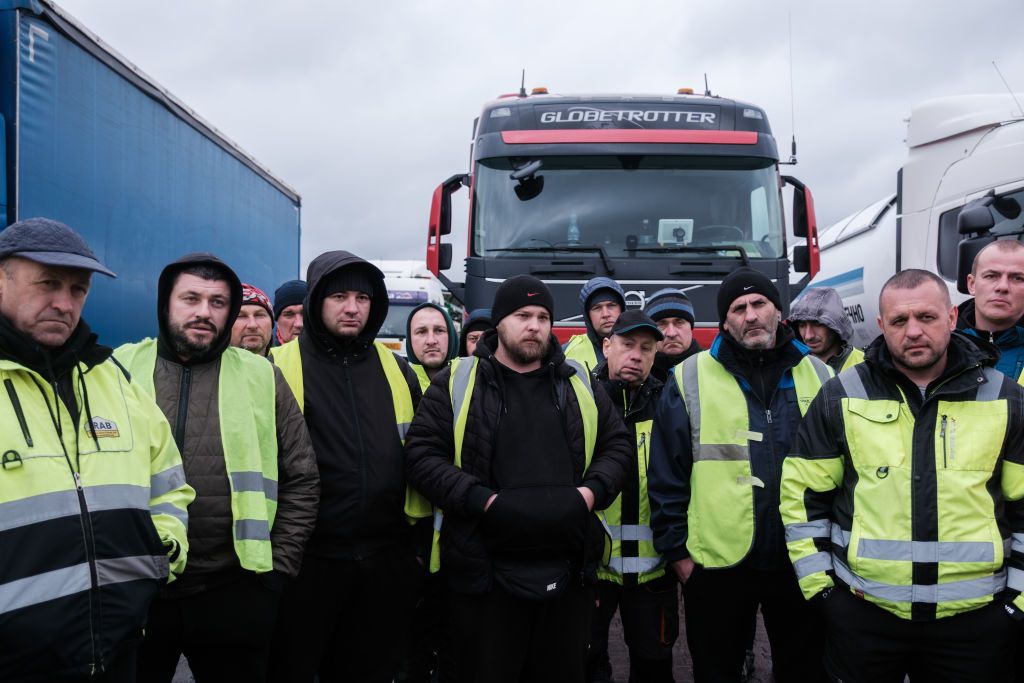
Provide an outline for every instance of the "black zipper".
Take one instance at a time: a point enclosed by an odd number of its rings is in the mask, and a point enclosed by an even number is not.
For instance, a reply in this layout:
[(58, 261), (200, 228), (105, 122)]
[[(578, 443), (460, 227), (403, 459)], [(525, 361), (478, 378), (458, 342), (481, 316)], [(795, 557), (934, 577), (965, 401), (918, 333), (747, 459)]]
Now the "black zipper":
[(191, 369), (187, 366), (182, 366), (182, 373), (179, 385), (178, 407), (176, 417), (174, 437), (179, 450), (183, 452), (186, 425), (188, 413), (188, 405), (190, 396), (191, 374)]
[(367, 502), (367, 461), (364, 443), (360, 427), (359, 412), (356, 408), (356, 397), (352, 380), (348, 356), (342, 356), (343, 374), (348, 390), (356, 435), (360, 469), (360, 506), (361, 512), (365, 517)]
[(943, 467), (947, 469), (947, 455), (948, 451), (947, 444), (947, 415), (942, 415), (941, 417), (940, 434), (943, 445)]
[(33, 447), (33, 442), (26, 419), (25, 418), (21, 404), (11, 379), (7, 378), (4, 382), (7, 391), (25, 440), (28, 447)]

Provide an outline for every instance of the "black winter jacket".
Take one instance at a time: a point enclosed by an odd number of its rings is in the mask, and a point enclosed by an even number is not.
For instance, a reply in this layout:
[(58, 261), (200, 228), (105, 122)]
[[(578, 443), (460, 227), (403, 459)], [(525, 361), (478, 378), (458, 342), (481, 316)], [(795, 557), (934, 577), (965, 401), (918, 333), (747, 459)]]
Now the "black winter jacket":
[[(507, 412), (501, 382), (501, 369), (494, 355), (498, 337), (494, 330), (487, 332), (474, 353), (480, 358), (464, 438), (461, 469), (454, 466), (453, 410), (448, 388), (449, 368), (438, 374), (427, 390), (408, 433), (406, 442), (407, 472), (410, 483), (445, 512), (441, 536), (441, 565), (448, 577), (449, 588), (460, 593), (489, 592), (494, 581), (493, 558), (487, 544), (490, 531), (484, 532), (484, 505), (493, 491), (492, 460), (501, 415)], [(591, 466), (585, 470), (583, 419), (576, 396), (568, 382), (575, 371), (566, 361), (557, 342), (552, 336), (549, 354), (543, 363), (551, 370), (552, 393), (537, 400), (553, 400), (563, 412), (566, 438), (573, 458), (574, 486), (588, 486), (595, 494), (595, 510), (607, 507), (619, 492), (631, 460), (635, 460), (634, 444), (614, 406), (598, 383), (592, 383), (598, 412), (598, 431)], [(584, 547), (586, 573), (592, 577), (603, 548), (603, 532), (595, 516), (590, 514)], [(520, 515), (524, 526), (523, 535), (533, 534), (538, 544), (545, 543), (544, 534), (558, 535), (566, 530), (542, 524), (525, 528), (537, 522), (536, 510), (520, 509), (504, 516)]]

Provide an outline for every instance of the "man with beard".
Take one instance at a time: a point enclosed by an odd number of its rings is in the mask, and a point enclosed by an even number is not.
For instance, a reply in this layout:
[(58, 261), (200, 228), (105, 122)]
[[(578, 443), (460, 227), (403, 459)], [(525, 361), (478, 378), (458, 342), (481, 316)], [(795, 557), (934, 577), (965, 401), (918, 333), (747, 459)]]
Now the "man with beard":
[(803, 343), (807, 345), (813, 355), (830, 366), (836, 374), (863, 361), (864, 355), (862, 351), (851, 345), (849, 341), (853, 334), (853, 328), (839, 295), (834, 289), (826, 287), (817, 287), (808, 290), (792, 305), (789, 316), (789, 324)]
[(472, 358), (458, 358), (429, 386), (407, 436), (407, 470), (410, 482), (444, 512), (440, 533), (440, 566), (447, 578), (456, 681), (581, 681), (593, 607), (595, 570), (604, 547), (604, 532), (593, 511), (605, 508), (617, 495), (636, 448), (606, 394), (579, 363), (566, 361), (551, 331), (553, 298), (541, 280), (525, 275), (507, 279), (496, 291), (491, 313), (497, 329), (484, 335)]
[(294, 390), (309, 427), (321, 477), (322, 491), (319, 514), (300, 577), (290, 588), (278, 626), (272, 673), (275, 680), (308, 682), (317, 674), (320, 681), (391, 681), (397, 672), (405, 634), (428, 557), (430, 541), (430, 505), (406, 489), (403, 442), (420, 394), (418, 380), (406, 361), (374, 339), (388, 313), (388, 296), (381, 270), (347, 251), (329, 251), (312, 260), (308, 269), (309, 294), (304, 308), (304, 328), (298, 338), (273, 350), (272, 357)]
[(115, 353), (139, 385), (154, 397), (170, 423), (183, 460), (185, 478), (196, 490), (196, 499), (189, 509), (190, 562), (182, 576), (159, 595), (151, 607), (138, 667), (140, 680), (149, 682), (172, 681), (180, 656), (184, 654), (197, 681), (265, 680), (268, 654), (280, 597), (287, 579), (298, 575), (304, 544), (311, 533), (317, 510), (318, 478), (313, 452), (301, 413), (281, 373), (263, 358), (229, 345), (232, 326), (242, 304), (242, 283), (228, 266), (211, 254), (190, 254), (166, 266), (158, 280), (159, 337), (120, 347)]
[(79, 235), (63, 224), (43, 217), (17, 222), (0, 232), (0, 378), (5, 388), (0, 406), (0, 657), (0, 681), (135, 682), (136, 653), (150, 601), (160, 588), (184, 569), (188, 549), (186, 508), (195, 495), (182, 476), (180, 459), (167, 422), (155, 404), (111, 357), (111, 348), (100, 345), (81, 315), (94, 271), (114, 278)]
[(693, 336), (693, 327), (695, 319), (694, 308), (689, 298), (682, 290), (667, 288), (657, 291), (646, 299), (643, 311), (656, 322), (663, 339), (658, 342), (656, 355), (651, 373), (662, 383), (666, 382), (673, 368), (687, 358), (703, 350), (701, 346)]
[(1009, 680), (1012, 648), (1024, 614), (1024, 412), (1024, 389), (993, 368), (997, 353), (986, 342), (954, 332), (957, 316), (944, 280), (925, 270), (905, 270), (890, 278), (880, 292), (878, 324), (882, 333), (867, 349), (865, 361), (826, 383), (808, 410), (782, 471), (781, 508), (790, 555), (804, 595), (821, 609), (826, 628), (825, 666), (833, 680), (862, 681), (938, 680), (983, 682)]
[(272, 338), (273, 325), (272, 310), (269, 299), (263, 291), (256, 287), (242, 282), (242, 305), (238, 315), (232, 327), (231, 345), (237, 347), (245, 349), (251, 352), (264, 357), (268, 354)]
[(650, 438), (657, 401), (664, 384), (650, 375), (661, 334), (656, 324), (641, 311), (627, 311), (620, 316), (604, 344), (606, 362), (598, 367), (596, 374), (635, 439), (635, 455), (631, 460), (622, 493), (604, 513), (612, 541), (609, 559), (600, 569), (593, 629), (587, 660), (587, 680), (591, 683), (611, 683), (612, 672), (608, 656), (608, 628), (617, 609), (620, 614), (623, 632), (629, 652), (629, 680), (648, 683), (672, 683), (672, 649), (678, 633), (678, 583), (674, 574), (665, 572), (664, 561), (653, 548), (647, 485), (647, 470)]
[(1024, 370), (1024, 326), (1020, 325), (1024, 312), (1024, 245), (1014, 239), (999, 239), (983, 248), (976, 256), (966, 284), (973, 297), (959, 305), (958, 329), (970, 335), (993, 343), (1001, 352), (995, 367), (1012, 379), (1020, 380)]
[(652, 438), (648, 481), (655, 549), (662, 554), (683, 586), (687, 637), (697, 681), (738, 681), (743, 663), (750, 620), (760, 604), (771, 644), (774, 678), (781, 683), (822, 680), (820, 633), (810, 608), (805, 604), (788, 560), (779, 509), (779, 471), (804, 412), (831, 371), (808, 351), (781, 322), (781, 296), (772, 281), (756, 270), (741, 266), (724, 279), (717, 295), (720, 331), (710, 348), (676, 366), (659, 402)]
[(412, 310), (407, 322), (406, 351), (408, 360), (419, 381), (421, 391), (425, 391), (431, 380), (435, 376), (456, 356), (458, 348), (458, 339), (452, 320), (444, 307), (431, 303), (423, 303)]
[(586, 334), (572, 336), (563, 348), (566, 359), (581, 362), (589, 372), (593, 372), (599, 363), (604, 361), (603, 348), (603, 340), (608, 337), (617, 318), (625, 309), (624, 293), (620, 285), (611, 278), (600, 276), (591, 279), (582, 286), (579, 296), (586, 330)]

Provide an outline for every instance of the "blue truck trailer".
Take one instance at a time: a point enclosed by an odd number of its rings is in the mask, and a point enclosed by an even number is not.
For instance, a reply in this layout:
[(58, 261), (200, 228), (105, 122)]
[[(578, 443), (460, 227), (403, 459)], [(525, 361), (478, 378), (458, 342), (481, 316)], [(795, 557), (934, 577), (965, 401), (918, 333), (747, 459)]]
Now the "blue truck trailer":
[(212, 251), (231, 265), (242, 279), (271, 292), (280, 282), (298, 277), (301, 197), (262, 165), (56, 5), (46, 0), (0, 0), (0, 159), (0, 221), (4, 227), (20, 219), (41, 215), (63, 221), (83, 235), (102, 261), (119, 275), (117, 280), (96, 276), (83, 316), (107, 345), (134, 340), (156, 333), (156, 282), (163, 265), (191, 251)]

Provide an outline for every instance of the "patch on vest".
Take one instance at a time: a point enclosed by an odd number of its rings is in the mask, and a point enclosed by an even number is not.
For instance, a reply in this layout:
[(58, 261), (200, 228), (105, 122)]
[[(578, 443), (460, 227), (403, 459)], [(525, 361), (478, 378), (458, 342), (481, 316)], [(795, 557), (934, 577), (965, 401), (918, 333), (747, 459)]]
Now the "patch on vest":
[(119, 431), (116, 423), (111, 420), (100, 417), (93, 417), (90, 426), (89, 436), (95, 436), (95, 438), (115, 438), (119, 436)]

